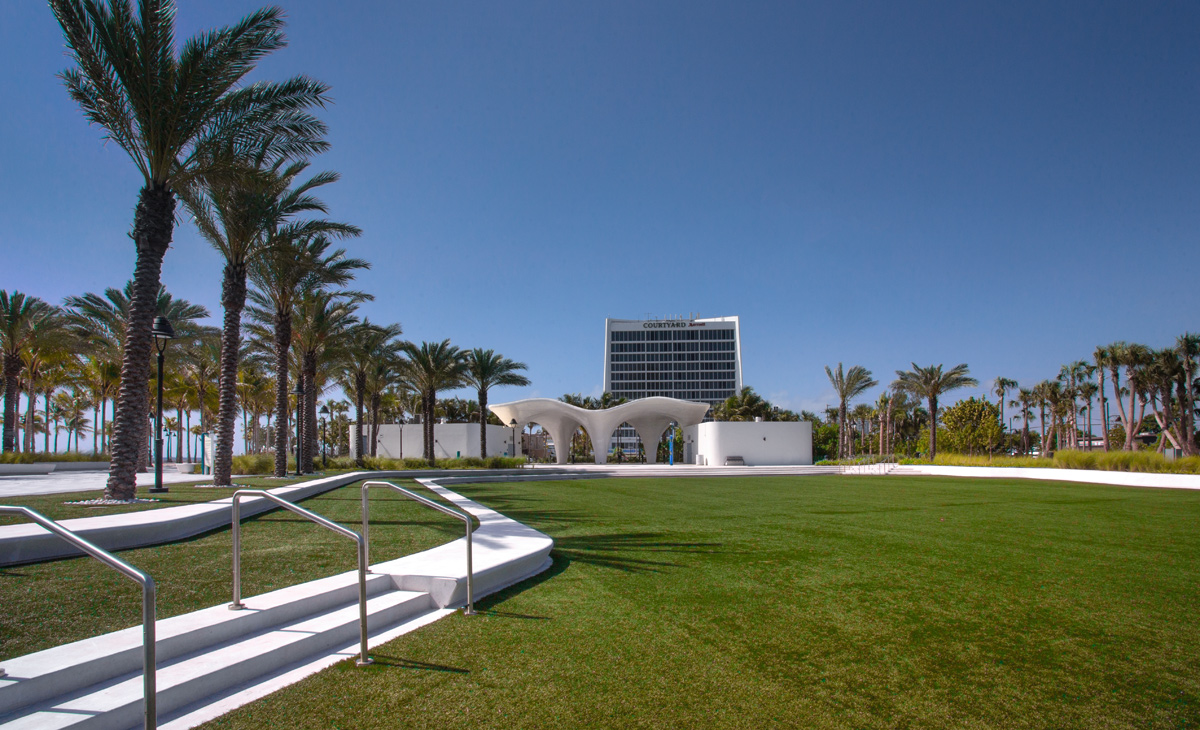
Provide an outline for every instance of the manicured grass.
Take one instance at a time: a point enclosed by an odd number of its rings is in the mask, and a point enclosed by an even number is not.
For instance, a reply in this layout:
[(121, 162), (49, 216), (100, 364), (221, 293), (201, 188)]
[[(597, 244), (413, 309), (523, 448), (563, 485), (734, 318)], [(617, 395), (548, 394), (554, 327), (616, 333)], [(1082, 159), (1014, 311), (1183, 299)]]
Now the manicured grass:
[[(0, 660), (140, 624), (140, 586), (93, 559), (83, 557), (0, 569)], [(283, 509), (244, 521), (242, 533), (243, 595), (250, 596), (357, 568), (354, 543)], [(230, 601), (231, 593), (232, 535), (228, 527), (180, 543), (119, 552), (120, 557), (156, 578), (158, 615), (160, 619)], [(433, 547), (461, 536), (462, 524), (381, 489), (372, 494), (371, 557), (379, 562)], [(352, 485), (303, 501), (303, 506), (358, 531), (360, 523), (359, 485)], [(222, 496), (222, 490), (199, 489), (205, 500)], [(171, 487), (170, 497), (183, 498), (190, 493)], [(266, 480), (266, 486), (280, 486), (282, 480)]]
[(730, 727), (1181, 728), (1200, 724), (1200, 624), (1197, 620), (1200, 493), (995, 480), (832, 476), (790, 478), (569, 481), (460, 486), (456, 489), (557, 538), (553, 569), (482, 603), (485, 616), (452, 616), (376, 649), (372, 668), (343, 663), (208, 724), (209, 728), (441, 728)]

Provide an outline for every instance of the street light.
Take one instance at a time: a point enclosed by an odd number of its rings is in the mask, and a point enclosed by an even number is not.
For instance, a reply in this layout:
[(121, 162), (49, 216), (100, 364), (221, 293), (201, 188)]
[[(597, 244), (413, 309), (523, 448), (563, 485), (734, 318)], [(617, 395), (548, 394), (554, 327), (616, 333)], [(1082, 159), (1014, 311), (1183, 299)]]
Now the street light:
[(296, 421), (296, 454), (297, 466), (296, 477), (302, 476), (301, 467), (301, 462), (302, 448), (301, 444), (302, 432), (302, 416), (304, 389), (302, 381), (298, 380), (293, 394), (297, 396)]
[(516, 458), (516, 448), (515, 433), (515, 429), (517, 425), (515, 418), (510, 420), (510, 427), (512, 431), (512, 456)]
[(322, 456), (323, 470), (327, 468), (327, 454), (328, 448), (326, 426), (326, 421), (330, 413), (329, 409), (327, 405), (322, 405), (320, 410), (322, 431)]
[(162, 483), (162, 451), (163, 447), (162, 418), (164, 354), (167, 342), (176, 337), (173, 328), (166, 317), (160, 315), (155, 317), (152, 329), (157, 355), (157, 398), (156, 421), (155, 462), (155, 485), (147, 491), (154, 493), (164, 493), (169, 491)]

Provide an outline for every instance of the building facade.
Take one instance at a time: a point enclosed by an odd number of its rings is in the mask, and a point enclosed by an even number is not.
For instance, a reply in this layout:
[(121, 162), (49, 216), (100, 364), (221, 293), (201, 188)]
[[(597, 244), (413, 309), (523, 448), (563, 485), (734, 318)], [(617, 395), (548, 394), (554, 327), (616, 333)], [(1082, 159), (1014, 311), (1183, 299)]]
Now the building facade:
[[(739, 317), (731, 316), (714, 318), (690, 318), (638, 320), (605, 319), (604, 390), (630, 400), (658, 396), (708, 403), (714, 407), (741, 389), (743, 384)], [(632, 428), (623, 427), (614, 435), (612, 444), (628, 452), (636, 450), (637, 436)]]

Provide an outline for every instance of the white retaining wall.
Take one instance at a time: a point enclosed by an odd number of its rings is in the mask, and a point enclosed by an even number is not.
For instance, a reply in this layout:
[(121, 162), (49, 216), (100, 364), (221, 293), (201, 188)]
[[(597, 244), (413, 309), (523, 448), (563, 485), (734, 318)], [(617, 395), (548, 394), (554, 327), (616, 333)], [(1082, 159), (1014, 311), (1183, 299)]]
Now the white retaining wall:
[(685, 461), (708, 466), (724, 466), (728, 457), (741, 456), (746, 466), (799, 466), (812, 464), (812, 424), (808, 422), (708, 422), (684, 428)]
[[(449, 424), (434, 424), (435, 458), (442, 459), (480, 456), (480, 433), (478, 424), (453, 423)], [(423, 424), (381, 424), (379, 428), (377, 455), (384, 458), (422, 458), (424, 449)], [(488, 424), (487, 429), (487, 456), (511, 456), (513, 433), (512, 428)], [(356, 456), (358, 425), (351, 423), (350, 428), (350, 456)], [(519, 445), (520, 434), (518, 429), (517, 437)]]

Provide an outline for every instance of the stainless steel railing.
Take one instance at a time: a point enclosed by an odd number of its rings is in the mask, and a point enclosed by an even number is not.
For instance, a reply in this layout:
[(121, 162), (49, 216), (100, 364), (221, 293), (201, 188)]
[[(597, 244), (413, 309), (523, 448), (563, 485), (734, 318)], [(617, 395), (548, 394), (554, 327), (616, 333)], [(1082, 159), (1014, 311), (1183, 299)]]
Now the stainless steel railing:
[[(0, 513), (21, 514), (93, 557), (139, 583), (142, 587), (143, 658), (144, 726), (147, 730), (157, 728), (155, 635), (156, 621), (156, 586), (152, 577), (32, 509), (21, 506), (0, 506)], [(4, 670), (0, 669), (0, 677), (6, 676)]]
[(265, 498), (326, 528), (355, 540), (358, 547), (359, 617), (360, 625), (360, 655), (357, 661), (358, 666), (363, 666), (373, 663), (368, 654), (366, 579), (367, 558), (365, 534), (361, 535), (347, 528), (264, 490), (241, 489), (235, 492), (232, 497), (233, 573), (233, 600), (228, 608), (232, 610), (241, 610), (247, 607), (241, 602), (241, 561), (240, 498), (248, 496)]
[(473, 523), (469, 515), (426, 498), (392, 483), (383, 481), (365, 481), (362, 487), (362, 535), (365, 543), (364, 556), (369, 549), (369, 502), (368, 498), (369, 488), (378, 487), (390, 488), (423, 505), (463, 521), (466, 529), (467, 593), (467, 604), (464, 610), (464, 615), (476, 615), (473, 606), (473, 584), (472, 539)]

